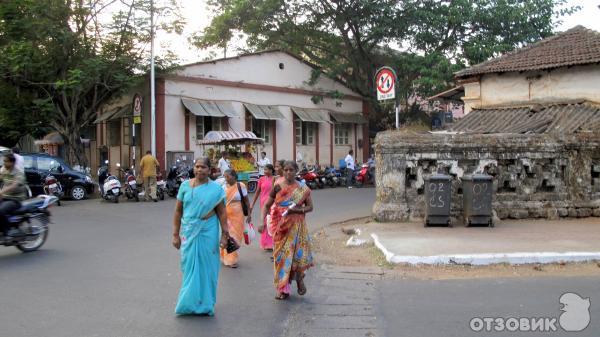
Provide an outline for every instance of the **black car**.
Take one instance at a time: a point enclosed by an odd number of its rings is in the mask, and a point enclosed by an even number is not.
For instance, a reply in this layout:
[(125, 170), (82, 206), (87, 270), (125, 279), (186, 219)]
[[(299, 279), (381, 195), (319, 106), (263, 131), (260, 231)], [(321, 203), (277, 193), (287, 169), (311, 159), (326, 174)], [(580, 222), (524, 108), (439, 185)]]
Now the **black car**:
[(90, 176), (78, 171), (75, 171), (60, 158), (43, 153), (36, 153), (32, 154), (26, 153), (23, 154), (26, 179), (33, 195), (44, 194), (43, 187), (45, 177), (50, 173), (60, 181), (66, 196), (74, 200), (82, 200), (88, 195), (94, 193), (94, 184)]

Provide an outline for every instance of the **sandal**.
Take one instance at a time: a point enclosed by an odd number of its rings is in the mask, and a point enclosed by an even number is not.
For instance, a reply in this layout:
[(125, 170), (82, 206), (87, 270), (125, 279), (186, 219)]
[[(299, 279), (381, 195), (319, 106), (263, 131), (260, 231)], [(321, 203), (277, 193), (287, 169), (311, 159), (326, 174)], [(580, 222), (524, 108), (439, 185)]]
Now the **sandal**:
[(297, 291), (298, 295), (302, 296), (306, 294), (307, 290), (307, 289), (303, 281), (304, 275), (300, 276), (299, 275), (296, 279), (297, 285)]
[(285, 293), (278, 293), (275, 297), (276, 300), (285, 300), (289, 298), (289, 294)]

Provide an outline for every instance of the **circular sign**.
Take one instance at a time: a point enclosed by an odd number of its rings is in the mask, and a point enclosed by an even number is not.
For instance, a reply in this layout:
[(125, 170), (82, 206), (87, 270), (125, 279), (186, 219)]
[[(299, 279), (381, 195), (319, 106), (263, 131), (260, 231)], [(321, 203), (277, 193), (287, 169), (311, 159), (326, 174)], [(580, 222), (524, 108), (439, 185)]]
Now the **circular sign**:
[(138, 116), (141, 115), (142, 109), (142, 100), (141, 96), (136, 94), (134, 97), (133, 104), (133, 114), (134, 116)]
[(389, 69), (385, 69), (385, 68), (378, 72), (376, 79), (377, 87), (378, 91), (383, 94), (387, 94), (388, 93), (394, 89), (395, 81), (394, 75), (392, 71)]

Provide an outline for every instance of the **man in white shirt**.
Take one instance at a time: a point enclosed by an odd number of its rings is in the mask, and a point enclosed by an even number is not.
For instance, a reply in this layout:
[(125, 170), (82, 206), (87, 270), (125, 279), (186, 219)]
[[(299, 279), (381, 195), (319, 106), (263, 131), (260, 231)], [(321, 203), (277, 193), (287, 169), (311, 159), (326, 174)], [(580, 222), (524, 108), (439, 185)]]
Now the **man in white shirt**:
[(13, 147), (11, 150), (15, 158), (15, 166), (14, 164), (15, 169), (21, 172), (24, 172), (24, 158), (20, 155), (20, 151), (18, 147)]
[(353, 151), (352, 149), (347, 153), (349, 154), (345, 157), (346, 171), (347, 175), (346, 179), (346, 183), (348, 188), (352, 188), (352, 181), (355, 169), (355, 164), (353, 156)]
[(257, 162), (258, 167), (259, 171), (259, 175), (262, 176), (264, 175), (264, 169), (266, 165), (271, 164), (270, 160), (266, 157), (266, 152), (262, 151), (264, 152), (261, 152), (261, 157)]
[(223, 153), (222, 151), (222, 157), (219, 159), (218, 163), (218, 167), (220, 170), (221, 175), (223, 175), (224, 174), (226, 170), (230, 169), (230, 163), (228, 159), (228, 152), (224, 151)]

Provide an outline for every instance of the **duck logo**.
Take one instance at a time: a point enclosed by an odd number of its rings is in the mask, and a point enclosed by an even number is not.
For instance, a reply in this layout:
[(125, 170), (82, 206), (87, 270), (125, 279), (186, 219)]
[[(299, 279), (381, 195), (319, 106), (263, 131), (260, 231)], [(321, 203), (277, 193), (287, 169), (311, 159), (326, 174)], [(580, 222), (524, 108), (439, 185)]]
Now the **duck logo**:
[(560, 316), (559, 321), (560, 326), (566, 331), (571, 332), (581, 331), (587, 328), (590, 322), (590, 315), (589, 311), (590, 305), (590, 299), (581, 297), (575, 293), (565, 293), (560, 297), (559, 301), (562, 306), (560, 310), (563, 312)]

